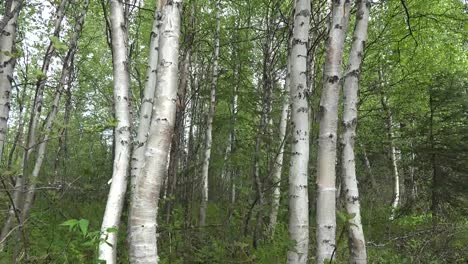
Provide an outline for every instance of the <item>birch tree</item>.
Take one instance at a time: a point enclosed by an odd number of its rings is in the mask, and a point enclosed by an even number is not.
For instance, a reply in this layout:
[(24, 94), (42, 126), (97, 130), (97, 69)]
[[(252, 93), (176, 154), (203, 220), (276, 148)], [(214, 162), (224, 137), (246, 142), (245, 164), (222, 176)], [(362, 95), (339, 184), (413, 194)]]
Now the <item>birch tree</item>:
[(290, 96), (292, 104), (291, 109), (291, 129), (292, 133), (291, 160), (289, 176), (289, 236), (291, 240), (295, 242), (295, 247), (287, 252), (287, 263), (293, 264), (300, 263), (307, 263), (308, 257), (309, 233), (308, 194), (308, 172), (309, 150), (308, 88), (307, 85), (307, 53), (309, 26), (311, 13), (310, 8), (310, 1), (306, 0), (295, 0), (294, 25), (291, 44), (290, 65)]
[[(49, 43), (44, 56), (41, 70), (41, 74), (35, 84), (36, 86), (36, 90), (33, 104), (32, 104), (27, 136), (25, 149), (22, 160), (22, 173), (16, 177), (14, 191), (12, 197), (12, 204), (11, 204), (0, 234), (0, 241), (5, 240), (6, 235), (10, 232), (11, 226), (15, 217), (21, 227), (22, 221), (19, 211), (21, 209), (25, 191), (27, 170), (27, 166), (30, 155), (36, 147), (36, 138), (37, 126), (39, 122), (42, 109), (43, 97), (44, 90), (51, 61), (56, 52), (56, 49), (52, 40)], [(53, 38), (58, 38), (60, 34), (62, 22), (68, 2), (68, 0), (62, 0), (56, 10), (53, 30), (52, 34)]]
[(283, 166), (284, 148), (286, 141), (286, 131), (288, 119), (289, 105), (289, 89), (290, 85), (289, 81), (289, 77), (287, 75), (283, 91), (283, 103), (281, 113), (279, 128), (279, 136), (280, 146), (276, 157), (274, 162), (272, 175), (273, 185), (274, 183), (272, 198), (272, 206), (270, 214), (269, 230), (271, 238), (274, 234), (277, 221), (278, 214), (280, 203), (280, 187), (282, 170)]
[(179, 44), (182, 2), (181, 0), (173, 0), (161, 2), (162, 14), (159, 45), (160, 51), (158, 62), (157, 81), (152, 120), (150, 128), (150, 132), (145, 153), (145, 161), (135, 187), (131, 205), (131, 211), (134, 216), (133, 225), (129, 227), (130, 251), (130, 263), (158, 263), (157, 244), (157, 222), (158, 202), (164, 177), (167, 172), (168, 155), (175, 123), (178, 78)]
[(355, 153), (354, 149), (355, 143), (357, 121), (358, 95), (360, 70), (364, 52), (364, 47), (367, 37), (367, 32), (369, 17), (369, 12), (370, 4), (368, 0), (360, 0), (356, 2), (358, 9), (356, 13), (356, 22), (353, 36), (353, 40), (348, 63), (344, 76), (344, 105), (343, 124), (344, 130), (341, 137), (343, 149), (342, 152), (342, 181), (344, 192), (346, 213), (350, 215), (347, 226), (349, 235), (350, 263), (364, 264), (367, 263), (366, 247), (361, 220), (358, 185), (356, 175)]
[(342, 57), (346, 32), (349, 16), (350, 2), (345, 0), (332, 1), (331, 26), (329, 31), (324, 69), (324, 77), (322, 95), (320, 102), (319, 138), (318, 143), (317, 188), (317, 231), (316, 235), (317, 243), (316, 262), (321, 264), (332, 260), (332, 256), (336, 245), (335, 239), (336, 223), (335, 213), (336, 203), (335, 197), (336, 189), (335, 185), (336, 175), (335, 167), (337, 155), (337, 136), (338, 114), (338, 102), (340, 85), (340, 81), (342, 74)]
[[(161, 1), (158, 1), (153, 20), (152, 29), (150, 35), (150, 41), (148, 61), (143, 96), (140, 108), (139, 123), (138, 129), (133, 148), (131, 164), (130, 203), (133, 205), (137, 196), (136, 191), (140, 175), (145, 159), (145, 152), (147, 141), (149, 136), (149, 132), (152, 116), (152, 112), (154, 104), (154, 99), (156, 87), (159, 52), (159, 45), (161, 10)], [(135, 249), (132, 245), (137, 242), (133, 241), (132, 231), (138, 223), (138, 219), (141, 217), (130, 206), (128, 224), (128, 233), (129, 255), (133, 258)]]
[(216, 24), (214, 40), (215, 41), (213, 59), (212, 77), (211, 84), (211, 88), (209, 108), (207, 117), (207, 121), (205, 139), (205, 148), (203, 164), (202, 171), (202, 196), (200, 208), (200, 214), (199, 225), (204, 226), (206, 222), (206, 213), (208, 201), (208, 179), (210, 160), (211, 156), (212, 136), (212, 128), (213, 120), (215, 112), (216, 100), (216, 92), (218, 76), (218, 68), (219, 46), (220, 18), (220, 0), (216, 0), (216, 5), (215, 9), (216, 17)]
[[(14, 54), (16, 51), (15, 46), (18, 16), (21, 6), (21, 1), (15, 0), (11, 2), (10, 10), (5, 9), (4, 17), (7, 15), (11, 17), (9, 18), (0, 34), (0, 161), (2, 159), (7, 130), (7, 126), (10, 109), (10, 97), (12, 85), (14, 68), (16, 60)], [(3, 251), (5, 238), (10, 230), (10, 227), (15, 215), (16, 207), (20, 204), (16, 203), (11, 204), (0, 236), (0, 251)], [(7, 14), (8, 12), (11, 16)]]
[(101, 239), (106, 241), (99, 244), (99, 260), (105, 260), (107, 264), (112, 264), (117, 263), (117, 234), (124, 202), (127, 183), (127, 174), (129, 167), (131, 146), (129, 100), (130, 77), (129, 75), (127, 47), (127, 35), (125, 18), (124, 13), (124, 4), (122, 0), (110, 0), (110, 14), (111, 30), (114, 91), (115, 117), (117, 122), (114, 134), (115, 139), (112, 181), (109, 192), (101, 228)]
[(18, 14), (21, 6), (21, 1), (17, 0), (11, 1), (10, 10), (5, 10), (4, 18), (6, 15), (9, 19), (0, 34), (0, 160), (3, 155), (3, 149), (6, 137), (7, 123), (9, 117), (10, 105), (11, 82), (13, 81), (13, 73), (15, 65), (15, 53), (16, 51), (15, 46)]
[[(388, 99), (383, 93), (382, 95), (381, 101), (384, 112), (386, 124), (387, 132), (388, 139), (390, 143), (392, 167), (393, 173), (393, 200), (391, 205), (392, 209), (391, 213), (390, 220), (394, 219), (396, 211), (400, 203), (400, 178), (398, 166), (398, 153), (395, 144), (394, 140), (393, 119), (393, 115), (391, 109), (389, 105)], [(380, 70), (379, 72), (382, 80), (383, 78), (383, 74)]]
[(30, 209), (31, 209), (36, 189), (36, 185), (45, 157), (48, 142), (49, 142), (53, 128), (54, 122), (59, 109), (59, 105), (62, 95), (65, 91), (65, 87), (67, 83), (67, 78), (69, 77), (75, 55), (80, 34), (84, 23), (85, 15), (87, 11), (90, 0), (86, 0), (83, 6), (83, 8), (78, 17), (69, 43), (69, 49), (64, 59), (62, 70), (58, 84), (55, 93), (51, 110), (48, 115), (45, 122), (45, 129), (43, 139), (40, 141), (35, 162), (31, 176), (29, 178), (29, 184), (23, 207), (21, 212), (23, 221), (28, 217)]

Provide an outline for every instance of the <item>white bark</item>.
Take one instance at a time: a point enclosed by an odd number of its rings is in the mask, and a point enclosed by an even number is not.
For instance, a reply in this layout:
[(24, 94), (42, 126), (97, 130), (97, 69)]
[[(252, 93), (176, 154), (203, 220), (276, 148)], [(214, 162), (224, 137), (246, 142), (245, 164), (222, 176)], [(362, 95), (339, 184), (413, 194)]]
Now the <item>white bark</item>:
[[(143, 165), (144, 165), (146, 144), (148, 139), (151, 120), (156, 87), (159, 50), (159, 29), (161, 16), (160, 11), (161, 5), (160, 7), (161, 1), (158, 1), (158, 5), (155, 12), (150, 39), (148, 62), (144, 91), (140, 109), (139, 124), (137, 133), (133, 148), (131, 163), (131, 173), (130, 196), (131, 204), (135, 204), (136, 194), (136, 189)], [(133, 231), (138, 224), (138, 219), (142, 217), (130, 207), (129, 209), (128, 230), (129, 257), (132, 262), (137, 254), (133, 251), (137, 250), (133, 245), (138, 243), (138, 241), (133, 241), (134, 236), (132, 234)]]
[[(411, 164), (409, 169), (410, 173), (411, 187), (411, 197), (410, 195), (411, 201), (415, 201), (418, 195), (417, 189), (417, 185), (415, 175), (416, 169), (415, 164), (414, 166), (416, 156), (413, 150), (412, 150), (411, 154), (410, 159)], [(411, 142), (411, 148), (413, 144)]]
[(125, 26), (124, 7), (122, 0), (110, 0), (110, 14), (111, 30), (113, 65), (114, 91), (115, 115), (117, 122), (114, 135), (115, 138), (113, 170), (112, 181), (103, 218), (101, 229), (101, 238), (107, 242), (101, 242), (99, 246), (99, 260), (105, 260), (107, 264), (112, 264), (117, 263), (117, 232), (108, 232), (109, 228), (118, 230), (124, 201), (127, 184), (127, 175), (129, 167), (131, 146), (129, 100), (128, 96), (130, 83), (129, 69), (127, 51), (127, 34)]
[[(10, 105), (11, 83), (13, 79), (13, 75), (15, 64), (14, 49), (17, 25), (17, 20), (19, 12), (20, 0), (13, 0), (11, 6), (11, 10), (5, 10), (5, 12), (12, 12), (18, 8), (17, 12), (13, 13), (11, 17), (7, 22), (0, 34), (0, 162), (2, 158), (6, 135), (8, 118), (9, 118)], [(7, 216), (0, 235), (0, 251), (3, 251), (5, 239), (10, 228), (15, 215), (15, 210), (18, 205), (18, 201), (16, 198), (13, 205), (10, 206)]]
[[(15, 207), (17, 211), (21, 209), (25, 191), (27, 167), (26, 167), (30, 156), (36, 145), (36, 131), (39, 121), (42, 108), (43, 91), (46, 83), (47, 77), (46, 77), (52, 57), (55, 53), (55, 48), (51, 40), (45, 54), (41, 70), (44, 75), (39, 78), (36, 84), (36, 92), (29, 124), (29, 129), (26, 141), (26, 148), (23, 154), (22, 169), (22, 174), (16, 177), (15, 188), (13, 195), (13, 202), (14, 206), (11, 206), (7, 215), (7, 219), (4, 224), (0, 235), (0, 239), (3, 239), (10, 230), (14, 218), (19, 218), (19, 221), (22, 221), (21, 217), (18, 217), (19, 214), (12, 209)], [(61, 23), (65, 15), (65, 11), (68, 1), (66, 0), (62, 0), (60, 4), (57, 8), (54, 26), (53, 36), (58, 37), (60, 32)], [(23, 223), (17, 223), (21, 225)]]
[(284, 148), (286, 141), (286, 131), (288, 119), (289, 105), (289, 87), (290, 89), (289, 77), (286, 77), (285, 85), (283, 89), (283, 103), (279, 127), (279, 135), (280, 147), (273, 166), (272, 180), (274, 185), (272, 197), (272, 208), (270, 214), (270, 219), (269, 226), (270, 236), (273, 237), (275, 230), (280, 203), (280, 189), (281, 177), (283, 165)]
[[(389, 219), (392, 220), (394, 219), (396, 211), (400, 203), (400, 180), (398, 166), (398, 152), (395, 145), (394, 138), (393, 123), (393, 119), (392, 112), (388, 103), (388, 100), (384, 94), (382, 97), (382, 105), (384, 109), (386, 116), (386, 123), (388, 135), (388, 138), (390, 142), (391, 152), (392, 167), (393, 171), (394, 187), (393, 195), (394, 195), (392, 203), (392, 208), (391, 215)], [(379, 72), (382, 79), (383, 73)]]
[[(43, 100), (43, 96), (44, 90), (47, 80), (47, 76), (51, 62), (52, 58), (56, 53), (56, 48), (52, 40), (48, 46), (44, 57), (42, 66), (41, 71), (43, 75), (38, 78), (36, 85), (36, 90), (29, 127), (27, 145), (27, 150), (24, 155), (23, 160), (23, 171), (25, 171), (27, 163), (29, 159), (30, 155), (35, 148), (36, 144), (36, 139), (37, 127), (41, 118)], [(64, 19), (67, 6), (69, 2), (68, 0), (62, 0), (57, 8), (55, 16), (56, 18), (54, 22), (54, 30), (52, 36), (58, 38), (59, 38), (63, 19)]]
[[(0, 161), (2, 156), (5, 142), (10, 106), (11, 83), (13, 79), (13, 73), (16, 59), (14, 55), (15, 49), (15, 44), (17, 21), (19, 11), (15, 12), (5, 26), (4, 31), (0, 33)], [(20, 0), (13, 0), (11, 6), (11, 10), (4, 10), (8, 12), (16, 10), (16, 7), (20, 5)]]
[(308, 191), (308, 173), (309, 151), (309, 123), (308, 114), (309, 108), (308, 104), (307, 69), (307, 52), (309, 29), (309, 24), (311, 12), (309, 0), (296, 0), (295, 4), (294, 25), (291, 44), (291, 51), (289, 60), (290, 66), (290, 96), (292, 104), (291, 111), (291, 120), (292, 142), (291, 153), (292, 153), (289, 178), (289, 236), (291, 240), (295, 242), (294, 248), (287, 253), (287, 263), (291, 264), (302, 263), (307, 263), (308, 256), (309, 234)]
[(342, 73), (342, 58), (347, 21), (349, 17), (349, 1), (341, 0), (333, 1), (331, 26), (329, 31), (324, 72), (323, 89), (320, 104), (320, 111), (317, 176), (317, 232), (316, 236), (317, 242), (316, 262), (321, 264), (331, 260), (335, 247), (335, 241), (336, 223), (335, 214), (336, 202), (335, 197), (336, 189), (335, 185), (336, 175), (335, 165), (336, 165), (337, 148), (338, 102), (339, 97), (340, 81)]
[(202, 196), (200, 208), (200, 214), (199, 225), (204, 226), (206, 222), (206, 213), (208, 201), (208, 175), (211, 155), (212, 137), (212, 125), (215, 112), (216, 98), (216, 92), (218, 76), (218, 68), (219, 46), (220, 18), (220, 0), (216, 0), (216, 22), (215, 37), (215, 43), (213, 59), (213, 67), (210, 99), (209, 110), (207, 117), (207, 124), (205, 138), (205, 149), (203, 165), (202, 170)]
[(130, 207), (134, 215), (133, 224), (130, 228), (129, 233), (131, 244), (130, 257), (131, 263), (158, 263), (157, 248), (157, 218), (158, 202), (164, 177), (167, 171), (168, 156), (175, 123), (178, 77), (180, 22), (182, 0), (172, 0), (162, 5), (162, 19), (159, 46), (160, 50), (155, 97), (151, 126), (145, 154), (146, 159), (135, 188)]
[(78, 41), (83, 25), (86, 12), (87, 12), (89, 1), (86, 0), (82, 10), (76, 22), (72, 37), (69, 42), (69, 50), (64, 60), (60, 78), (54, 97), (52, 108), (46, 120), (44, 136), (39, 145), (35, 162), (31, 177), (29, 177), (29, 185), (28, 189), (22, 210), (22, 215), (21, 219), (25, 220), (28, 216), (33, 203), (36, 187), (37, 180), (45, 157), (47, 145), (51, 135), (55, 119), (58, 112), (60, 100), (69, 75), (76, 51)]
[(348, 63), (344, 78), (344, 106), (343, 123), (344, 131), (341, 138), (343, 147), (342, 154), (342, 181), (344, 192), (346, 213), (352, 217), (348, 221), (348, 226), (350, 257), (349, 263), (363, 264), (367, 263), (366, 245), (361, 220), (358, 186), (356, 175), (355, 160), (355, 151), (354, 151), (358, 113), (358, 96), (360, 69), (362, 61), (365, 42), (367, 38), (367, 34), (370, 4), (368, 0), (357, 1), (358, 9), (356, 15), (356, 23), (353, 36), (353, 40)]

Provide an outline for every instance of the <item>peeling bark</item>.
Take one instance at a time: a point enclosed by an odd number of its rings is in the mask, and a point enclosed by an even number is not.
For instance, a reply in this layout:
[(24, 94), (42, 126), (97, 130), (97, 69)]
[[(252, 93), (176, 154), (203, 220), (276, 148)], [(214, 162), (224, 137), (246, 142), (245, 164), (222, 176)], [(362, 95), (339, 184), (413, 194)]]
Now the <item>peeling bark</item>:
[[(130, 203), (135, 205), (136, 193), (136, 189), (139, 184), (139, 181), (142, 169), (145, 163), (145, 151), (147, 143), (152, 116), (152, 111), (154, 106), (154, 102), (157, 78), (157, 73), (159, 53), (160, 24), (161, 16), (161, 9), (160, 2), (159, 0), (154, 15), (150, 39), (148, 62), (145, 79), (143, 96), (140, 108), (139, 122), (137, 134), (133, 145), (133, 149), (131, 161), (130, 194)], [(138, 220), (142, 217), (130, 206), (129, 210), (128, 227), (128, 240), (130, 261), (135, 261), (137, 248), (134, 246), (139, 242), (134, 240), (133, 231), (138, 225)]]
[(162, 13), (159, 44), (160, 52), (158, 62), (157, 80), (151, 125), (145, 153), (145, 161), (135, 187), (130, 206), (135, 217), (129, 231), (129, 238), (132, 242), (130, 259), (131, 263), (158, 263), (157, 244), (157, 218), (159, 198), (164, 178), (167, 172), (168, 157), (175, 124), (178, 78), (179, 46), (179, 38), (180, 34), (182, 1), (178, 0), (165, 2), (161, 7)]

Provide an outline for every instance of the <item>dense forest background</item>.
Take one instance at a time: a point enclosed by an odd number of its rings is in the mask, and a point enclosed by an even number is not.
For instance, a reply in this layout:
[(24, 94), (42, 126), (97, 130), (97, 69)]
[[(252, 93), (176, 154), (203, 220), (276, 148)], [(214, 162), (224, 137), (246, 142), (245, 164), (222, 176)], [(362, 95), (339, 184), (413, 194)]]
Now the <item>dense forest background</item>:
[[(289, 179), (293, 131), (289, 124), (282, 136), (281, 123), (288, 104), (288, 61), (294, 17), (294, 1), (264, 0), (186, 0), (182, 3), (175, 126), (157, 207), (157, 241), (159, 263), (284, 263), (288, 252), (295, 244), (288, 235)], [(115, 145), (119, 145), (114, 90), (113, 60), (112, 3), (120, 2), (124, 10), (129, 88), (128, 97), (131, 138), (136, 138), (143, 103), (156, 6), (154, 1), (22, 0), (3, 0), (0, 8), (2, 32), (0, 43), (2, 72), (13, 58), (14, 71), (11, 78), (0, 77), (0, 86), (10, 83), (9, 103), (0, 102), (0, 106), (9, 108), (9, 114), (0, 116), (7, 124), (0, 154), (0, 220), (4, 231), (0, 239), (0, 263), (98, 263), (98, 246), (103, 243), (101, 227), (114, 171)], [(360, 209), (369, 263), (466, 263), (468, 259), (468, 44), (467, 3), (459, 0), (371, 0), (368, 34), (360, 69), (357, 131), (355, 138), (356, 173), (359, 189)], [(317, 168), (322, 93), (326, 83), (324, 71), (331, 17), (331, 1), (313, 0), (311, 4), (306, 67), (310, 154), (308, 162), (309, 261), (314, 262), (317, 204)], [(346, 127), (339, 121), (336, 168), (336, 245), (331, 262), (346, 263), (349, 255), (348, 220), (354, 217), (346, 212), (342, 182), (341, 135)], [(117, 263), (129, 263), (127, 228), (130, 204), (130, 186), (123, 200), (123, 209), (118, 229), (105, 231), (117, 235)], [(349, 22), (345, 31), (342, 65), (344, 71), (350, 55), (359, 4), (351, 0)], [(8, 19), (17, 16), (14, 48), (7, 49)], [(18, 185), (22, 181), (25, 208), (12, 210)], [(206, 182), (203, 177), (207, 142), (211, 151)], [(338, 120), (343, 118), (343, 91), (340, 87)], [(278, 172), (277, 157), (284, 156), (279, 181), (273, 176)], [(272, 221), (276, 198), (280, 197), (276, 223)], [(199, 219), (205, 205), (207, 219)], [(213, 86), (217, 90), (213, 102)], [(396, 188), (399, 199), (395, 205)]]

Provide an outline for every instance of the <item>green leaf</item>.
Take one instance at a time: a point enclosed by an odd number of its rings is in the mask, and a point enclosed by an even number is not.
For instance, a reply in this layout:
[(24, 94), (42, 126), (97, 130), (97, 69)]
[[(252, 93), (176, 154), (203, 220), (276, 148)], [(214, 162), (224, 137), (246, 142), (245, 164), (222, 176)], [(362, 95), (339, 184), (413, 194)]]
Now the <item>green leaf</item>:
[(87, 241), (83, 243), (82, 246), (88, 247), (92, 247), (96, 245), (95, 244), (93, 241)]
[(47, 78), (46, 74), (39, 69), (36, 68), (35, 70), (34, 68), (33, 75), (36, 79), (44, 79), (46, 76)]
[(80, 230), (84, 237), (85, 236), (86, 236), (88, 232), (89, 222), (89, 220), (85, 219), (80, 219), (78, 223)]
[(61, 51), (63, 52), (67, 50), (68, 49), (67, 45), (61, 42), (58, 37), (54, 36), (52, 36), (51, 38), (50, 36), (51, 43), (52, 41), (52, 45), (59, 51)]
[(79, 221), (76, 219), (70, 219), (66, 221), (59, 225), (64, 226), (68, 226), (70, 231), (74, 229), (78, 224)]
[(117, 228), (113, 227), (109, 228), (107, 228), (106, 231), (108, 233), (115, 233), (119, 230)]

